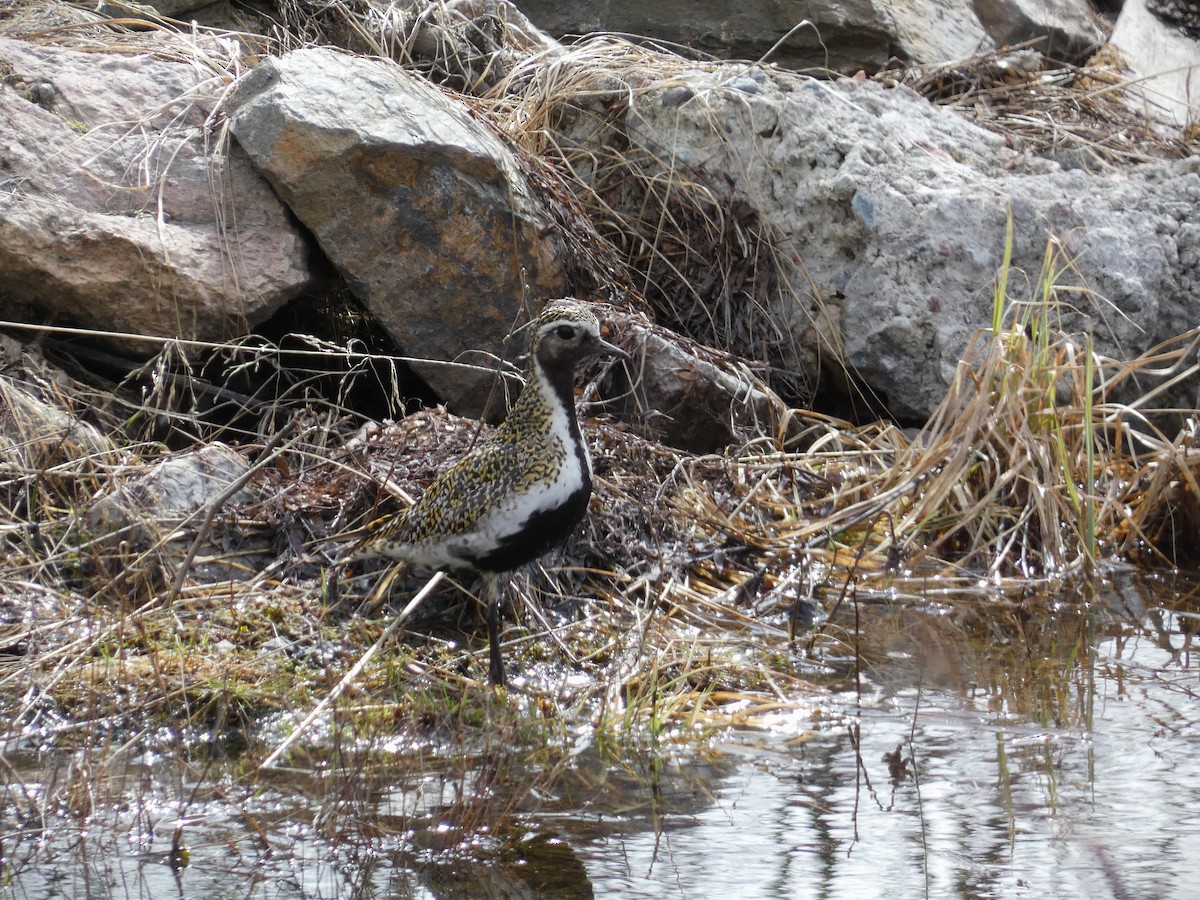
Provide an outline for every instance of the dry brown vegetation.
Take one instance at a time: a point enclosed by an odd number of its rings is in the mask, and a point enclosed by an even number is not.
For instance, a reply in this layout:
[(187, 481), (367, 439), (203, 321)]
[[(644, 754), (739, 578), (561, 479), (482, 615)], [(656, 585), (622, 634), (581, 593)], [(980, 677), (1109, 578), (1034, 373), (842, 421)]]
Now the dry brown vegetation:
[[(599, 481), (588, 526), (559, 559), (518, 580), (516, 611), (506, 630), (506, 651), (526, 678), (521, 693), (554, 705), (539, 727), (565, 729), (581, 720), (635, 740), (649, 728), (743, 725), (758, 711), (804, 702), (807, 689), (798, 662), (812, 642), (845, 639), (828, 630), (806, 633), (816, 608), (831, 609), (857, 588), (936, 577), (944, 584), (990, 583), (1002, 595), (1092, 577), (1106, 562), (1138, 558), (1171, 565), (1195, 543), (1197, 457), (1194, 424), (1173, 440), (1148, 428), (1143, 410), (1106, 402), (1106, 391), (1141, 365), (1185, 372), (1196, 334), (1133, 364), (1099, 360), (1081, 340), (1054, 330), (1052, 300), (997, 305), (1004, 327), (979, 334), (938, 414), (915, 436), (883, 424), (864, 428), (797, 411), (800, 451), (765, 433), (717, 456), (684, 455), (602, 420), (590, 423)], [(316, 542), (401, 503), (474, 440), (478, 425), (432, 409), (359, 434), (348, 412), (315, 396), (299, 397), (286, 430), (279, 409), (277, 433), (242, 434), (253, 498), (218, 496), (188, 518), (99, 524), (94, 504), (169, 452), (160, 442), (129, 442), (130, 422), (162, 413), (112, 397), (107, 409), (92, 404), (92, 388), (56, 375), (28, 352), (4, 377), (3, 511), (7, 556), (2, 581), (7, 659), (1, 684), (16, 732), (27, 731), (52, 708), (58, 725), (85, 735), (97, 723), (132, 731), (150, 721), (252, 744), (264, 714), (310, 709), (388, 625), (387, 608), (360, 611), (380, 572), (340, 573), (327, 546)], [(415, 697), (460, 697), (458, 708), (494, 728), (495, 705), (525, 710), (525, 701), (491, 698), (465, 638), (476, 630), (476, 606), (452, 589), (419, 613), (410, 629), (356, 683), (390, 734), (435, 732), (451, 725), (439, 702), (415, 703)], [(397, 606), (412, 593), (395, 589)]]

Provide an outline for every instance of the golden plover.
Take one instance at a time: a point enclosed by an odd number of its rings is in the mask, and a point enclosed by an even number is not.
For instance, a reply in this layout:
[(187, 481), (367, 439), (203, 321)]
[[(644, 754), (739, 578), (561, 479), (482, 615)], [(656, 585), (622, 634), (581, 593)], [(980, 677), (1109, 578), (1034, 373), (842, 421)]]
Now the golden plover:
[(503, 685), (505, 680), (499, 640), (500, 605), (508, 574), (565, 540), (585, 515), (592, 488), (591, 459), (576, 416), (573, 381), (576, 363), (598, 354), (629, 358), (623, 350), (602, 339), (598, 320), (590, 311), (569, 300), (551, 301), (531, 325), (532, 334), (525, 385), (505, 420), (488, 439), (439, 475), (411, 508), (367, 526), (370, 532), (344, 561), (384, 556), (432, 569), (465, 568), (481, 572), (485, 582), (491, 682)]

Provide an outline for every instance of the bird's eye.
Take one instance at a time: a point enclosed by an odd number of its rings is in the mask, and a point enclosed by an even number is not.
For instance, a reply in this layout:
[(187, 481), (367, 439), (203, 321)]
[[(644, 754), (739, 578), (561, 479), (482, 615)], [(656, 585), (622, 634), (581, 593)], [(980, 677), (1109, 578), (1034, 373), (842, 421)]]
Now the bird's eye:
[(559, 338), (563, 340), (571, 340), (575, 335), (575, 329), (569, 325), (561, 325), (556, 328), (556, 333)]

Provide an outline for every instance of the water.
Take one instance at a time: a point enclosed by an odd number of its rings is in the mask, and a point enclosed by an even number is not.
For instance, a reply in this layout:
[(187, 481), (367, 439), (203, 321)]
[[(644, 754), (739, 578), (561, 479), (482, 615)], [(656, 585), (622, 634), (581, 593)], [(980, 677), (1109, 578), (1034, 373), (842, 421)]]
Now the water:
[[(1111, 729), (1090, 741), (1071, 736), (994, 730), (966, 717), (931, 712), (919, 717), (914, 731), (900, 719), (881, 714), (864, 715), (860, 735), (822, 734), (783, 758), (766, 757), (745, 765), (722, 784), (713, 807), (682, 828), (665, 830), (656, 847), (654, 835), (643, 832), (615, 836), (583, 846), (579, 851), (598, 897), (788, 897), (1194, 897), (1200, 880), (1200, 825), (1195, 784), (1177, 784), (1181, 748), (1163, 755), (1161, 740), (1130, 741), (1114, 716)], [(912, 734), (920, 778), (893, 782), (883, 757)], [(855, 778), (855, 743), (860, 746), (866, 772)], [(1185, 760), (1183, 769), (1194, 773), (1194, 760)]]
[[(931, 592), (891, 591), (840, 611), (830, 630), (842, 629), (858, 654), (826, 651), (806, 663), (825, 688), (809, 710), (781, 711), (757, 729), (723, 735), (702, 754), (669, 743), (621, 758), (594, 750), (517, 814), (527, 837), (506, 850), (484, 832), (458, 833), (417, 815), (457, 789), (436, 773), (371, 779), (356, 796), (303, 779), (261, 781), (232, 767), (195, 770), (168, 759), (123, 755), (120, 760), (15, 758), (1, 774), (0, 849), (7, 878), (0, 889), (15, 897), (548, 897), (810, 898), (1191, 898), (1200, 894), (1200, 674), (1193, 651), (1200, 626), (1200, 592), (1191, 581), (1125, 573), (1094, 597), (1070, 597), (1055, 605), (935, 599)], [(80, 797), (47, 783), (78, 777)], [(170, 852), (176, 832), (187, 846), (186, 864)]]
[[(803, 741), (782, 742), (767, 734), (741, 743), (742, 764), (722, 782), (711, 807), (687, 825), (655, 834), (637, 830), (587, 843), (579, 851), (598, 897), (773, 898), (997, 897), (1182, 898), (1200, 897), (1200, 673), (1193, 658), (1198, 620), (1194, 596), (1163, 606), (1164, 586), (1128, 577), (1090, 610), (1065, 607), (1005, 647), (950, 638), (973, 632), (969, 624), (948, 625), (926, 607), (867, 611), (863, 621), (873, 694), (835, 698), (853, 718), (846, 726), (820, 728)], [(990, 619), (996, 611), (979, 610), (976, 617)], [(1091, 636), (1090, 645), (1077, 646), (1079, 636)]]

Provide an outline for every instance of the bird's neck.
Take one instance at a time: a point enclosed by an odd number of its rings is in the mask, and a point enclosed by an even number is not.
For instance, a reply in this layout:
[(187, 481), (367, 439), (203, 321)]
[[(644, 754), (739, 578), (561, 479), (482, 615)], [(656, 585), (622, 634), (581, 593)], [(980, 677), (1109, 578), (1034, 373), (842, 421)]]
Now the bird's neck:
[(565, 416), (571, 439), (578, 441), (581, 437), (577, 420), (573, 387), (574, 365), (548, 365), (534, 356), (531, 360), (526, 373), (526, 383), (506, 420), (516, 422), (521, 420), (553, 422), (555, 410), (561, 409)]

